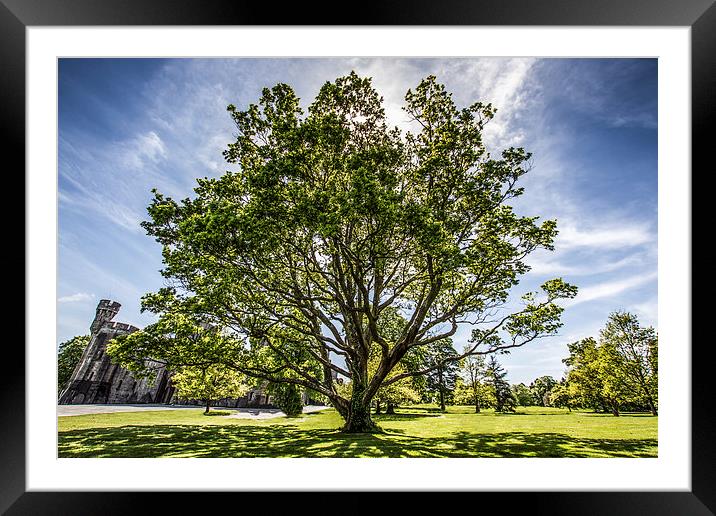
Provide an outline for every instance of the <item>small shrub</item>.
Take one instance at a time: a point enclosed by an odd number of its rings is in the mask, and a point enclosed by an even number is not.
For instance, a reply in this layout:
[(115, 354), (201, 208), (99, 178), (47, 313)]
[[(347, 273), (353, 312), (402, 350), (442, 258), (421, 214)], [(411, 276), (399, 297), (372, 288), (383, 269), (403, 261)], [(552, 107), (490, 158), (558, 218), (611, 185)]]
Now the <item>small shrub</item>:
[(212, 410), (212, 411), (203, 413), (204, 416), (226, 416), (231, 414), (231, 412), (230, 411)]

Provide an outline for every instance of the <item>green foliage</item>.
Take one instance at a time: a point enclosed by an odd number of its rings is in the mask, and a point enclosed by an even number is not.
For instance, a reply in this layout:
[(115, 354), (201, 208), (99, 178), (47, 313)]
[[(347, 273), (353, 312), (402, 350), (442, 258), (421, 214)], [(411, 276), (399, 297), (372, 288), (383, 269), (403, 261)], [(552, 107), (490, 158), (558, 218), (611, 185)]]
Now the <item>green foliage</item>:
[(574, 401), (575, 397), (573, 388), (565, 381), (563, 381), (554, 386), (548, 394), (549, 400), (549, 406), (560, 408), (567, 408), (571, 410), (572, 406), (576, 406)]
[(540, 406), (549, 406), (549, 393), (553, 387), (558, 383), (552, 376), (543, 376), (536, 379), (530, 384), (529, 388), (532, 398), (533, 404)]
[[(460, 390), (463, 384), (471, 390), (471, 399), (468, 403), (475, 405), (475, 411), (479, 413), (482, 407), (493, 406), (492, 399), (495, 396), (493, 391), (491, 398), (488, 397), (487, 388), (488, 386), (483, 383), (486, 376), (486, 370), (485, 357), (482, 355), (471, 355), (467, 354), (460, 362), (460, 366), (458, 382), (455, 389), (455, 404), (465, 403)], [(469, 345), (463, 349), (464, 353), (469, 351)]]
[(268, 385), (268, 391), (272, 398), (272, 402), (289, 417), (295, 417), (302, 414), (303, 406), (301, 395), (296, 385), (289, 383), (273, 383)]
[(77, 365), (81, 359), (82, 355), (90, 340), (90, 335), (85, 335), (81, 336), (76, 336), (67, 341), (63, 342), (59, 345), (57, 361), (58, 365), (58, 384), (57, 382), (58, 396), (65, 389)]
[[(220, 364), (230, 367), (241, 362), (246, 353), (241, 343), (231, 335), (222, 332), (219, 327), (199, 318), (194, 313), (166, 312), (159, 318), (158, 322), (147, 326), (141, 330), (130, 334), (118, 336), (108, 343), (107, 352), (113, 360), (140, 377), (150, 374), (156, 369), (156, 362), (160, 362), (170, 370), (178, 370), (184, 367), (202, 367)], [(155, 299), (168, 293), (164, 290), (150, 298)]]
[(176, 390), (176, 396), (181, 399), (195, 400), (202, 400), (206, 405), (206, 411), (209, 412), (209, 407), (211, 403), (224, 398), (232, 398), (241, 396), (247, 392), (248, 388), (245, 382), (245, 376), (224, 366), (218, 365), (210, 365), (206, 366), (187, 366), (182, 368), (172, 376), (172, 382)]
[[(372, 427), (365, 411), (379, 390), (395, 382), (442, 368), (435, 362), (430, 371), (416, 370), (411, 362), (421, 356), (420, 350), (452, 336), (461, 324), (476, 324), (468, 354), (487, 353), (517, 347), (558, 331), (562, 309), (554, 301), (575, 296), (577, 290), (560, 279), (544, 282), (541, 293), (526, 294), (524, 308), (490, 325), (478, 323), (506, 303), (520, 276), (530, 270), (524, 258), (536, 249), (553, 249), (557, 222), (516, 215), (509, 203), (524, 192), (516, 185), (528, 171), (529, 152), (512, 147), (493, 157), (486, 152), (481, 134), (496, 112), (492, 105), (478, 102), (459, 109), (444, 86), (431, 75), (406, 93), (404, 110), (419, 131), (404, 133), (387, 125), (381, 98), (369, 79), (352, 74), (324, 84), (305, 112), (292, 88), (284, 83), (263, 90), (259, 100), (242, 110), (231, 104), (227, 109), (236, 126), (236, 137), (223, 154), (235, 169), (220, 177), (199, 179), (194, 198), (177, 201), (155, 191), (144, 228), (163, 246), (164, 275), (172, 286), (143, 297), (143, 308), (161, 315), (159, 325), (181, 316), (208, 322), (232, 332), (218, 347), (208, 342), (212, 362), (221, 362), (262, 380), (293, 383), (325, 395), (344, 418), (359, 417), (358, 427)], [(178, 340), (190, 350), (169, 349), (163, 339), (144, 338), (153, 331), (125, 339), (115, 352), (140, 364), (142, 357), (160, 358), (179, 365), (191, 360), (197, 347), (188, 339)], [(333, 373), (352, 379), (350, 400), (339, 392)], [(380, 325), (387, 315), (410, 315), (397, 324)], [(368, 365), (376, 347), (380, 363), (371, 376)], [(345, 367), (338, 366), (334, 356), (341, 355)]]
[(514, 412), (516, 407), (517, 403), (509, 384), (505, 379), (507, 373), (494, 356), (491, 356), (487, 364), (487, 369), (486, 376), (494, 389), (495, 401), (495, 410), (498, 412)]
[(642, 328), (633, 314), (618, 311), (611, 313), (605, 327), (601, 330), (599, 343), (590, 338), (568, 345), (571, 356), (563, 361), (570, 367), (567, 378), (569, 397), (579, 405), (610, 410), (615, 415), (619, 415), (620, 407), (625, 405), (646, 407), (656, 416), (658, 401), (658, 339), (653, 327)]
[(441, 410), (445, 411), (445, 405), (452, 402), (452, 393), (455, 388), (455, 384), (458, 377), (459, 364), (456, 358), (458, 354), (452, 343), (452, 339), (442, 339), (426, 347), (425, 352), (425, 360), (424, 367), (431, 369), (425, 376), (426, 380), (427, 391), (433, 395), (440, 405)]
[(460, 377), (456, 380), (456, 385), (452, 396), (454, 405), (470, 405), (475, 407), (475, 412), (480, 412), (484, 409), (490, 408), (494, 408), (496, 403), (495, 390), (493, 385), (484, 381), (476, 383), (474, 386), (467, 383)]
[(537, 405), (534, 401), (533, 391), (523, 383), (520, 383), (511, 386), (512, 392), (518, 406), (528, 406)]
[(205, 412), (201, 415), (206, 416), (226, 416), (231, 414), (231, 412), (230, 411), (212, 410), (208, 412)]
[[(411, 377), (407, 377), (400, 380), (380, 387), (374, 397), (374, 401), (388, 405), (397, 406), (403, 404), (413, 404), (421, 401), (420, 393), (414, 388), (414, 383)], [(380, 364), (380, 355), (375, 351), (368, 363), (368, 367), (369, 379), (374, 376)], [(351, 398), (353, 385), (351, 381), (347, 381), (337, 387), (339, 394), (347, 399)], [(392, 371), (394, 375), (403, 374), (405, 371), (403, 364), (398, 364)]]
[(641, 327), (636, 316), (627, 312), (617, 311), (611, 313), (604, 329), (600, 333), (600, 343), (612, 356), (609, 364), (616, 369), (615, 374), (620, 377), (620, 382), (630, 393), (630, 401), (648, 406), (652, 413), (656, 416), (658, 408), (658, 337), (653, 327)]

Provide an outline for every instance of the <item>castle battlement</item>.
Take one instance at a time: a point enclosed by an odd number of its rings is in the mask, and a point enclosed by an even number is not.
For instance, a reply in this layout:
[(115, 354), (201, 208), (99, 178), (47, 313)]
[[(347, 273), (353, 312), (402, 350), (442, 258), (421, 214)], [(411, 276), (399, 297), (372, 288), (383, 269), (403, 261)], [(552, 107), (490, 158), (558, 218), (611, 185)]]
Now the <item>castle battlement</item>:
[(130, 324), (112, 321), (111, 322), (107, 322), (103, 324), (102, 328), (107, 328), (115, 330), (119, 330), (124, 332), (131, 333), (139, 330), (140, 329)]
[(121, 307), (121, 304), (115, 301), (113, 301), (106, 299), (101, 299), (98, 304), (97, 308), (110, 309), (115, 310), (117, 313)]

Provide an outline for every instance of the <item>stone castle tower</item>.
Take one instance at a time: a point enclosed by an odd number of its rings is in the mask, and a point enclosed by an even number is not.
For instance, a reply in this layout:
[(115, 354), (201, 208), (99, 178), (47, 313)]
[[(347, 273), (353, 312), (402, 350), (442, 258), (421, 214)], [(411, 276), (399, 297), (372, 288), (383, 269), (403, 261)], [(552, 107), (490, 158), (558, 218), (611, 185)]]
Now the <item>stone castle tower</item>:
[[(103, 404), (142, 403), (165, 404), (175, 402), (185, 404), (201, 404), (201, 401), (175, 399), (170, 373), (157, 362), (157, 378), (153, 381), (145, 379), (137, 379), (127, 370), (113, 363), (105, 351), (108, 342), (117, 336), (139, 331), (137, 327), (128, 324), (112, 321), (121, 308), (120, 303), (104, 299), (98, 303), (95, 317), (90, 326), (90, 340), (66, 388), (59, 397), (58, 404)], [(244, 397), (218, 400), (214, 406), (233, 407), (248, 407), (257, 408), (272, 407), (269, 396), (260, 388), (251, 389)]]
[(127, 324), (113, 321), (121, 306), (118, 302), (104, 299), (98, 303), (95, 317), (90, 327), (91, 334), (89, 342), (65, 390), (60, 396), (59, 404), (149, 403), (167, 403), (171, 400), (174, 389), (171, 385), (168, 372), (163, 367), (158, 367), (156, 378), (154, 382), (144, 379), (135, 379), (130, 372), (113, 363), (105, 351), (107, 343), (117, 336), (139, 331), (137, 327)]
[(96, 309), (96, 315), (90, 327), (91, 333), (96, 333), (101, 328), (104, 323), (109, 322), (117, 315), (121, 307), (120, 303), (102, 299), (99, 303)]

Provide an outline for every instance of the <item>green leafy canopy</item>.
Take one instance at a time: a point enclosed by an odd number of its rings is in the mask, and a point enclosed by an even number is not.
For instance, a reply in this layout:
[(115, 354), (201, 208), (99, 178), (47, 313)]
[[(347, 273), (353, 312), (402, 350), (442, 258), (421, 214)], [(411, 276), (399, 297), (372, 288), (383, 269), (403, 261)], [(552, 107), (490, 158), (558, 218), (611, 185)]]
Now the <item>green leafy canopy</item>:
[[(236, 126), (236, 137), (223, 154), (236, 169), (214, 179), (199, 179), (194, 198), (177, 201), (155, 192), (144, 227), (163, 247), (165, 288), (143, 298), (143, 307), (173, 321), (180, 314), (221, 327), (237, 344), (228, 344), (217, 359), (245, 373), (271, 381), (285, 381), (305, 386), (328, 397), (346, 419), (369, 402), (381, 387), (424, 371), (395, 368), (411, 350), (451, 337), (463, 323), (476, 325), (469, 350), (451, 359), (519, 346), (559, 329), (562, 309), (554, 301), (575, 296), (577, 289), (556, 278), (543, 284), (543, 293), (526, 295), (524, 308), (494, 321), (492, 316), (506, 304), (511, 290), (529, 269), (524, 257), (538, 248), (553, 249), (556, 221), (516, 215), (508, 203), (523, 192), (517, 183), (528, 171), (529, 153), (520, 148), (508, 148), (498, 158), (487, 153), (482, 138), (483, 127), (494, 117), (495, 108), (480, 101), (459, 109), (444, 86), (432, 75), (406, 93), (404, 110), (417, 130), (405, 133), (388, 126), (380, 97), (369, 79), (352, 74), (324, 84), (305, 113), (291, 87), (283, 83), (263, 90), (260, 100), (243, 111), (231, 104), (227, 109)], [(134, 340), (149, 356), (177, 360), (164, 345), (143, 343), (141, 332)], [(400, 312), (406, 321), (393, 333), (380, 330), (389, 308)], [(352, 379), (351, 402), (337, 392), (334, 379), (338, 375)], [(379, 359), (374, 372), (367, 365), (377, 348)]]

